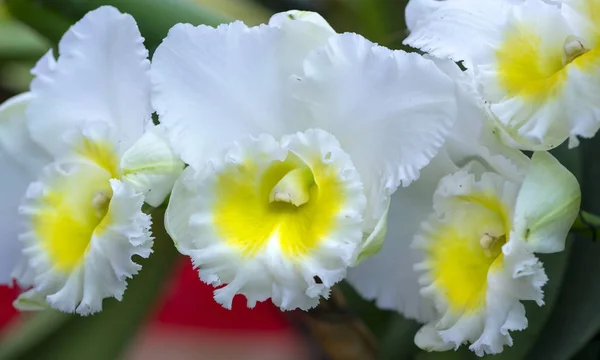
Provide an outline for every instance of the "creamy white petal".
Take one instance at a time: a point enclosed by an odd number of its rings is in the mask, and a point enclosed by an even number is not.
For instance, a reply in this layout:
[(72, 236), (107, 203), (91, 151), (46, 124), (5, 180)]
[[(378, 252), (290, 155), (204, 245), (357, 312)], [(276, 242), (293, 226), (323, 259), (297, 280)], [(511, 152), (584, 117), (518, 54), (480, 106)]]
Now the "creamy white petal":
[(25, 194), (28, 185), (35, 177), (9, 156), (0, 150), (0, 166), (2, 170), (2, 175), (0, 178), (0, 196), (2, 200), (0, 203), (0, 284), (12, 284), (11, 274), (21, 257), (21, 252), (22, 246), (18, 239), (20, 233), (23, 231), (22, 220), (19, 216), (18, 209), (20, 203)]
[(0, 225), (0, 284), (11, 284), (11, 274), (21, 257), (21, 244), (18, 240), (18, 236), (23, 230), (22, 221), (18, 214), (18, 207), (25, 194), (28, 184), (33, 181), (48, 160), (48, 156), (30, 138), (26, 125), (25, 110), (30, 98), (30, 93), (25, 93), (7, 100), (0, 105), (0, 166), (2, 173), (0, 180), (0, 214), (1, 218)]
[[(199, 166), (243, 135), (267, 133), (277, 137), (300, 129), (298, 123), (305, 115), (292, 98), (288, 90), (290, 78), (294, 70), (300, 67), (306, 51), (305, 43), (295, 44), (299, 40), (298, 33), (274, 26), (261, 26), (249, 28), (240, 21), (214, 28), (206, 26), (195, 27), (188, 24), (176, 24), (154, 54), (152, 64), (153, 102), (175, 151), (187, 163), (193, 166)], [(304, 50), (295, 49), (297, 45)]]
[(600, 30), (600, 16), (598, 12), (600, 5), (596, 0), (562, 0), (561, 12), (577, 36), (586, 44), (588, 48), (596, 48), (600, 43), (600, 39), (597, 34)]
[(465, 61), (469, 64), (478, 64), (490, 57), (490, 52), (497, 43), (501, 40), (503, 35), (502, 29), (511, 6), (505, 1), (453, 0), (440, 2), (436, 10), (423, 17), (413, 27), (409, 36), (405, 39), (403, 43), (427, 52), (434, 56), (442, 58), (450, 58), (456, 61)]
[(401, 185), (405, 186), (419, 177), (419, 170), (428, 164), (442, 145), (456, 118), (456, 105), (453, 81), (436, 67), (434, 63), (416, 54), (394, 51), (375, 45), (357, 34), (343, 34), (329, 39), (328, 45), (311, 53), (304, 64), (304, 76), (297, 79), (294, 90), (298, 98), (308, 104), (311, 109), (313, 126), (321, 128), (335, 135), (351, 158), (361, 175), (369, 203), (366, 217), (366, 226), (373, 228), (385, 210), (389, 196)]
[(383, 214), (380, 218), (372, 232), (364, 234), (360, 252), (356, 262), (358, 264), (365, 259), (366, 259), (379, 252), (380, 251), (385, 239), (388, 227), (388, 218), (389, 210), (391, 199), (390, 199)]
[(151, 253), (152, 239), (150, 232), (150, 217), (141, 211), (143, 195), (136, 193), (124, 183), (110, 178), (110, 174), (103, 169), (85, 163), (53, 163), (46, 168), (40, 182), (30, 184), (21, 212), (27, 220), (28, 231), (21, 235), (27, 260), (26, 272), (18, 274), (17, 280), (21, 283), (32, 285), (37, 297), (43, 297), (51, 307), (66, 312), (75, 312), (83, 316), (102, 310), (102, 299), (109, 297), (122, 298), (128, 279), (138, 272), (141, 267), (132, 260), (133, 255), (147, 257)]
[[(269, 135), (239, 140), (220, 158), (214, 158), (202, 172), (197, 173), (190, 166), (186, 169), (174, 188), (166, 215), (166, 227), (181, 252), (190, 256), (199, 271), (202, 280), (215, 286), (226, 285), (215, 291), (215, 300), (228, 309), (235, 294), (245, 294), (249, 308), (270, 297), (274, 304), (285, 310), (298, 308), (307, 309), (317, 305), (320, 297), (327, 297), (331, 286), (343, 278), (347, 268), (356, 260), (362, 239), (362, 216), (365, 200), (359, 177), (348, 156), (340, 149), (339, 144), (331, 135), (319, 130), (308, 131), (285, 137), (279, 142)], [(272, 194), (287, 176), (297, 169), (290, 162), (297, 164), (298, 159), (312, 171), (319, 195), (312, 194), (307, 203), (300, 205), (277, 203), (279, 194)], [(342, 196), (340, 207), (320, 208), (332, 201), (337, 204), (336, 196)], [(331, 189), (339, 189), (339, 194), (330, 193)]]
[(462, 167), (473, 161), (477, 162), (487, 171), (496, 172), (507, 178), (521, 182), (529, 165), (529, 158), (520, 151), (508, 147), (501, 141), (500, 130), (482, 96), (477, 89), (476, 77), (472, 69), (462, 70), (452, 61), (432, 58), (436, 65), (450, 77), (455, 82), (458, 112), (457, 119), (451, 132), (447, 137), (444, 147), (453, 163), (458, 167)]
[(532, 158), (531, 165), (519, 192), (514, 215), (514, 224), (515, 232), (526, 241), (531, 251), (538, 253), (550, 253), (564, 250), (567, 235), (578, 213), (581, 201), (581, 193), (578, 181), (570, 172), (551, 155), (545, 152), (535, 152)]
[[(7, 100), (0, 105), (0, 145), (4, 153), (9, 156), (21, 165), (26, 170), (33, 174), (38, 174), (44, 166), (50, 162), (51, 158), (37, 143), (33, 141), (27, 128), (26, 111), (32, 97), (31, 93), (23, 93)], [(2, 172), (7, 173), (8, 171)]]
[(319, 14), (315, 12), (307, 11), (292, 10), (284, 12), (278, 13), (272, 16), (269, 21), (269, 25), (282, 27), (283, 26), (288, 26), (298, 22), (311, 24), (316, 27), (305, 28), (308, 29), (312, 29), (312, 31), (322, 33), (325, 38), (336, 33), (329, 23)]
[(175, 182), (183, 170), (184, 165), (181, 160), (174, 155), (171, 148), (167, 142), (161, 125), (148, 129), (140, 139), (130, 148), (123, 154), (120, 165), (122, 173), (122, 180), (132, 187), (135, 191), (140, 193), (145, 194), (145, 202), (154, 207), (161, 205), (172, 189)]
[(454, 350), (456, 346), (452, 343), (443, 341), (437, 330), (434, 323), (428, 323), (420, 328), (416, 334), (414, 340), (416, 345), (421, 349), (432, 352), (433, 351), (443, 351)]
[(148, 53), (143, 44), (143, 39), (132, 16), (121, 13), (113, 7), (105, 6), (88, 13), (65, 34), (59, 44), (59, 58), (55, 60), (52, 52), (47, 53), (38, 63), (33, 70), (35, 77), (31, 85), (32, 98), (28, 111), (28, 124), (33, 138), (46, 149), (60, 155), (66, 146), (63, 142), (63, 135), (66, 130), (87, 121), (103, 121), (111, 124), (117, 128), (120, 142), (123, 149), (128, 147), (141, 136), (145, 126), (151, 121), (150, 88)]
[(297, 74), (301, 72), (302, 60), (308, 52), (327, 43), (328, 38), (336, 34), (336, 32), (322, 16), (315, 12), (293, 10), (285, 12), (279, 13), (272, 16), (269, 22), (269, 26), (280, 28), (283, 32), (284, 39), (282, 45), (283, 46), (280, 55), (280, 62), (287, 64), (288, 72)]
[(444, 5), (444, 1), (440, 0), (410, 0), (407, 5), (405, 9), (405, 22), (408, 29), (410, 30), (414, 29), (418, 22), (425, 18), (440, 7)]

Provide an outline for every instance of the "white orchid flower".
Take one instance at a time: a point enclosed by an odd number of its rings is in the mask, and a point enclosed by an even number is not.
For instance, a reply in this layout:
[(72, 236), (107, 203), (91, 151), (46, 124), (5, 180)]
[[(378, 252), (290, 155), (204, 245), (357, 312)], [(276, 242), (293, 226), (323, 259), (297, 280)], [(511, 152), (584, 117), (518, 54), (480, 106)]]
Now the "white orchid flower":
[(404, 316), (427, 324), (416, 334), (415, 343), (423, 349), (441, 351), (457, 348), (464, 343), (470, 343), (470, 349), (478, 355), (500, 353), (505, 345), (513, 345), (509, 331), (526, 329), (527, 321), (521, 301), (532, 300), (543, 305), (542, 287), (547, 279), (542, 266), (534, 254), (563, 251), (567, 233), (578, 212), (581, 197), (577, 180), (547, 152), (536, 152), (531, 160), (518, 152), (502, 147), (491, 134), (492, 129), (463, 78), (454, 75), (459, 86), (459, 119), (452, 134), (440, 152), (423, 171), (421, 178), (408, 188), (399, 190), (392, 197), (390, 216), (404, 221), (391, 224), (381, 251), (349, 272), (348, 280), (364, 297), (376, 300), (378, 307), (400, 311)]
[(499, 134), (508, 145), (525, 150), (546, 150), (557, 146), (568, 138), (570, 147), (578, 145), (578, 137), (593, 137), (600, 127), (600, 108), (595, 96), (600, 90), (600, 18), (600, 0), (543, 1), (539, 0), (510, 1), (450, 0), (437, 2), (417, 0), (408, 14), (412, 29), (405, 43), (439, 57), (462, 61), (466, 67), (473, 69), (480, 92), (496, 122)]
[(327, 297), (331, 286), (342, 279), (359, 254), (379, 247), (385, 228), (385, 217), (390, 196), (399, 185), (407, 185), (419, 177), (419, 172), (439, 150), (456, 117), (453, 83), (431, 60), (378, 46), (355, 34), (336, 34), (318, 14), (294, 11), (275, 15), (268, 24), (250, 28), (239, 22), (213, 28), (205, 26), (175, 25), (153, 57), (152, 74), (154, 104), (175, 150), (189, 166), (175, 185), (166, 214), (166, 227), (181, 252), (192, 258), (203, 281), (221, 287), (215, 291), (215, 299), (228, 309), (236, 293), (246, 295), (248, 307), (269, 298), (282, 309), (306, 309), (316, 306), (321, 297)]
[(22, 286), (32, 287), (15, 303), (25, 309), (38, 306), (34, 301), (43, 300), (55, 309), (84, 315), (100, 311), (103, 299), (109, 297), (121, 298), (126, 287), (126, 280), (138, 272), (141, 267), (131, 259), (134, 254), (146, 258), (151, 252), (150, 216), (141, 211), (144, 200), (154, 207), (161, 204), (183, 168), (183, 163), (174, 156), (162, 135), (162, 130), (152, 124), (151, 117), (149, 63), (141, 35), (133, 18), (110, 7), (102, 7), (89, 13), (66, 33), (59, 44), (60, 55), (56, 61), (50, 51), (36, 65), (30, 92), (7, 101), (0, 109), (0, 145), (4, 170), (3, 197), (10, 200), (3, 204), (2, 272), (1, 280), (6, 283), (16, 260), (22, 258), (13, 275)]

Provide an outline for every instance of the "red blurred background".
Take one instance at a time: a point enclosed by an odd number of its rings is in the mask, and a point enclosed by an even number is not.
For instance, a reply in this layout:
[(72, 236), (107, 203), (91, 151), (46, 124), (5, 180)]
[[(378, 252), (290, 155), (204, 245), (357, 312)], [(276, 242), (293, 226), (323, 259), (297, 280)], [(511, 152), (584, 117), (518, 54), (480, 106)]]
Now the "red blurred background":
[[(291, 327), (283, 313), (269, 302), (260, 303), (253, 309), (247, 309), (244, 297), (234, 298), (233, 310), (224, 309), (212, 299), (213, 287), (201, 282), (188, 260), (182, 260), (169, 283), (163, 299), (159, 300), (151, 319), (128, 349), (125, 359), (166, 359), (237, 359), (286, 360), (305, 359), (309, 357), (303, 341), (296, 331)], [(0, 287), (0, 329), (4, 329), (19, 320), (19, 314), (12, 306), (12, 302), (18, 294), (18, 288)]]

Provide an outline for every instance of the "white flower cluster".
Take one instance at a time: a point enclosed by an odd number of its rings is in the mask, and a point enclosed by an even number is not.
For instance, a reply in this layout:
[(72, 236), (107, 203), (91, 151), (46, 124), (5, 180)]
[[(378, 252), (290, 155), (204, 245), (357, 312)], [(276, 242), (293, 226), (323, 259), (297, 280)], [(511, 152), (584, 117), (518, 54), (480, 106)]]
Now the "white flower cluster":
[[(0, 240), (0, 283), (16, 282), (26, 290), (14, 304), (22, 309), (52, 308), (87, 315), (101, 310), (104, 297), (122, 298), (129, 278), (141, 269), (131, 258), (152, 253), (151, 212), (169, 197), (164, 224), (178, 250), (191, 258), (203, 281), (215, 286), (214, 299), (229, 309), (236, 294), (245, 295), (249, 307), (268, 299), (282, 309), (310, 309), (328, 296), (332, 286), (346, 277), (362, 295), (425, 324), (414, 340), (422, 349), (442, 351), (468, 344), (477, 355), (502, 352), (504, 345), (513, 345), (509, 331), (527, 328), (524, 299), (543, 304), (544, 267), (535, 254), (563, 251), (568, 232), (579, 210), (581, 196), (577, 179), (546, 151), (569, 139), (570, 146), (577, 146), (577, 136), (592, 137), (600, 127), (600, 108), (594, 97), (600, 92), (600, 7), (600, 0), (577, 0), (561, 2), (490, 0), (411, 0), (406, 13), (411, 33), (405, 42), (430, 54), (422, 55), (384, 48), (354, 33), (339, 34), (317, 13), (293, 11), (274, 15), (268, 24), (249, 28), (240, 21), (216, 27), (176, 24), (149, 60), (134, 18), (109, 6), (88, 13), (63, 36), (56, 59), (50, 51), (35, 65), (30, 91), (8, 100), (0, 106), (0, 164), (3, 170)], [(519, 150), (535, 151), (530, 159)], [(158, 126), (151, 118), (157, 112)]]

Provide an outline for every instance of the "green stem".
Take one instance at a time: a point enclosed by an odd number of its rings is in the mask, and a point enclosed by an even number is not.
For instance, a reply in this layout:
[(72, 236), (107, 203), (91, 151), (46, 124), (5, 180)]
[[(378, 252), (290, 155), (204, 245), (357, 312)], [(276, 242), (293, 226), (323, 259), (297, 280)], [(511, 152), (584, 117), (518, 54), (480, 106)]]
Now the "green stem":
[(571, 232), (582, 234), (590, 235), (595, 238), (597, 234), (600, 229), (600, 216), (595, 215), (581, 210), (573, 225), (571, 228)]

